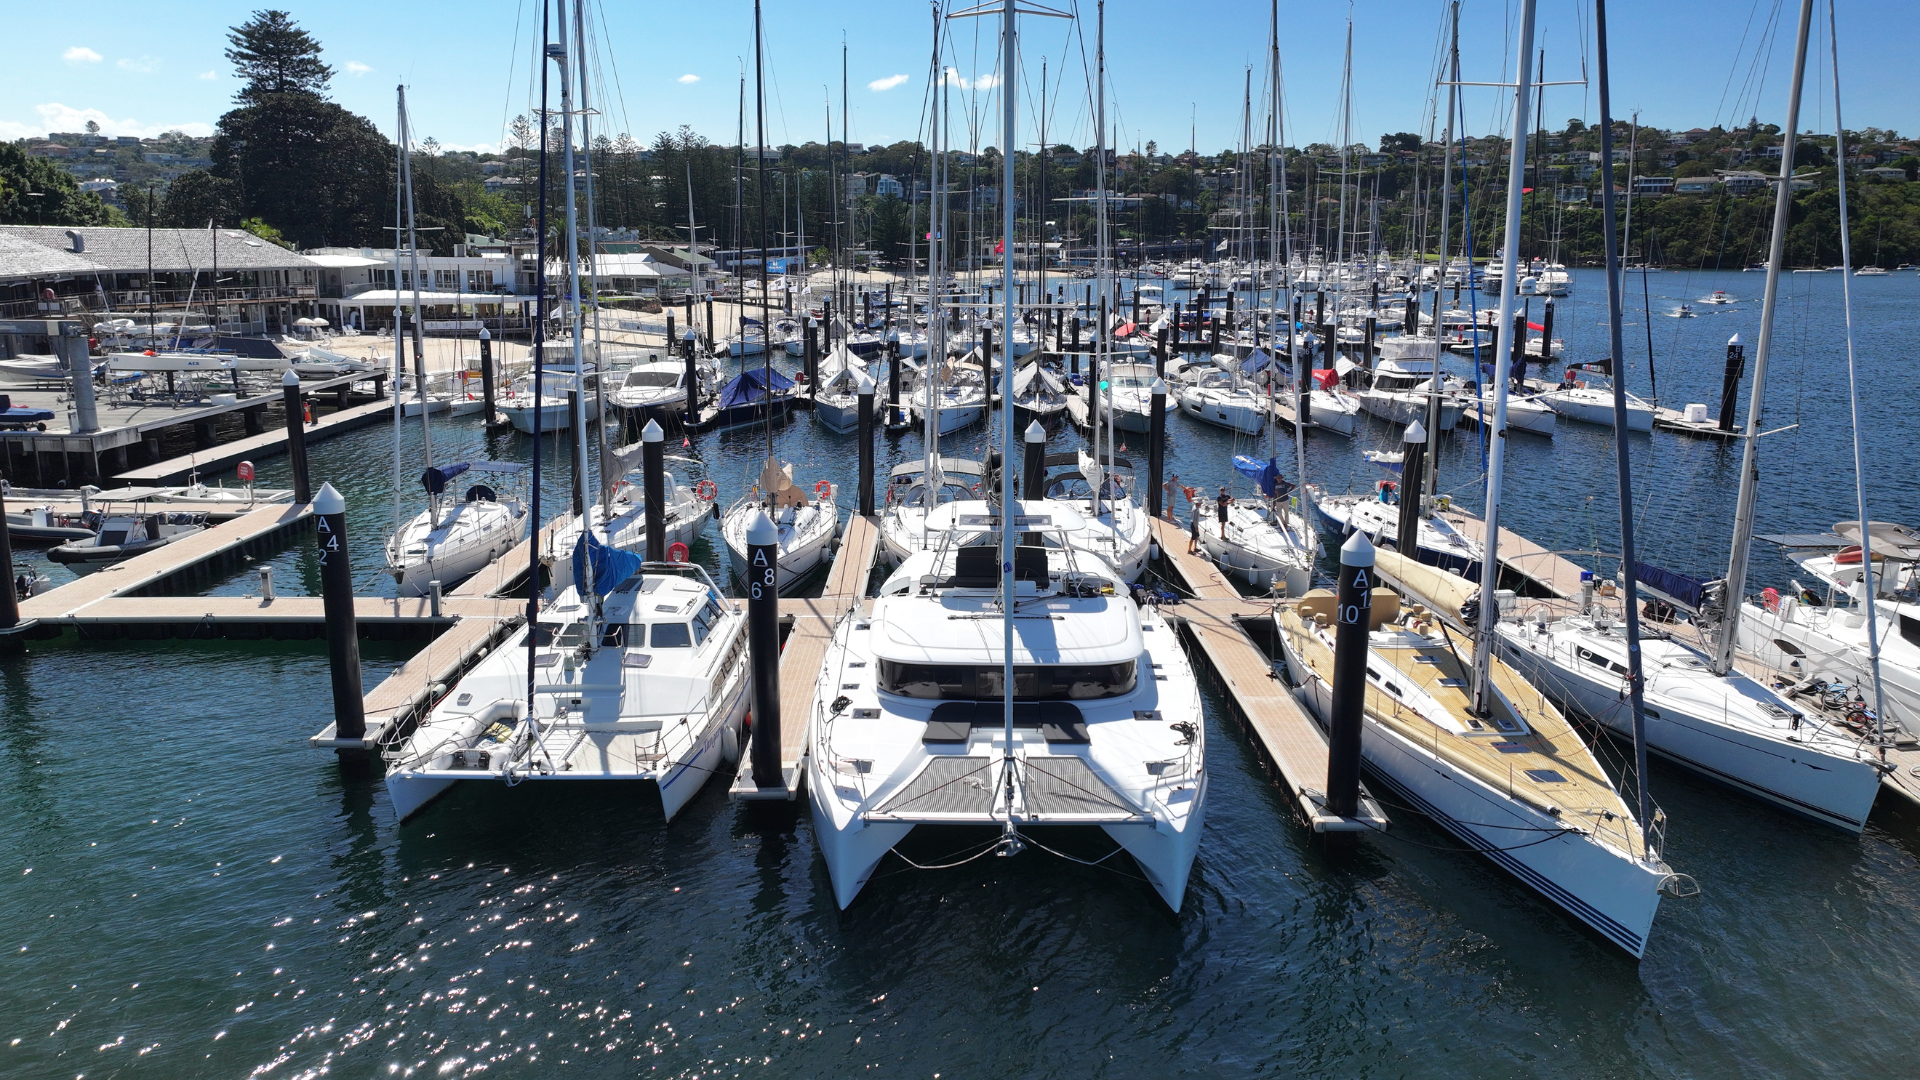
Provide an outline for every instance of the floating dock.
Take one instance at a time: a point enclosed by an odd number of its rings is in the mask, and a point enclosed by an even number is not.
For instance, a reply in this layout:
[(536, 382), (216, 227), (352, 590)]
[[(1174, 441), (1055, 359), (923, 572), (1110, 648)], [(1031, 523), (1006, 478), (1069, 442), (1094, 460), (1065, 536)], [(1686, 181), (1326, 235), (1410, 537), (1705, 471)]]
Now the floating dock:
[[(223, 469), (244, 460), (257, 460), (285, 453), (287, 435), (283, 425), (232, 442), (222, 443), (184, 455), (115, 473), (115, 479), (131, 484), (157, 485), (184, 478), (194, 471)], [(308, 444), (391, 418), (393, 408), (391, 400), (378, 399), (318, 416), (305, 429), (305, 438)], [(276, 393), (270, 400), (278, 403), (280, 396)]]
[(736, 800), (796, 799), (803, 779), (800, 764), (805, 753), (810, 711), (827, 649), (838, 621), (863, 599), (880, 538), (877, 520), (855, 514), (847, 522), (828, 579), (819, 598), (781, 600), (781, 617), (792, 622), (780, 657), (781, 770), (785, 786), (777, 789), (761, 789), (754, 781), (751, 769), (742, 767), (736, 776), (729, 795)]
[(1363, 790), (1360, 814), (1350, 818), (1327, 813), (1324, 784), (1328, 773), (1328, 748), (1325, 735), (1279, 676), (1270, 658), (1255, 645), (1239, 622), (1244, 619), (1271, 619), (1276, 603), (1243, 599), (1219, 568), (1199, 556), (1186, 554), (1187, 534), (1170, 521), (1153, 519), (1153, 526), (1163, 559), (1194, 599), (1160, 607), (1160, 614), (1192, 636), (1244, 720), (1255, 746), (1315, 832), (1383, 830), (1389, 825), (1386, 816)]
[[(1541, 547), (1525, 537), (1503, 527), (1499, 531), (1499, 560), (1504, 570), (1525, 580), (1538, 590), (1558, 599), (1574, 599), (1580, 596), (1582, 567), (1557, 553)], [(1487, 534), (1486, 524), (1483, 519), (1455, 506), (1439, 513), (1441, 517), (1461, 533), (1484, 547)]]

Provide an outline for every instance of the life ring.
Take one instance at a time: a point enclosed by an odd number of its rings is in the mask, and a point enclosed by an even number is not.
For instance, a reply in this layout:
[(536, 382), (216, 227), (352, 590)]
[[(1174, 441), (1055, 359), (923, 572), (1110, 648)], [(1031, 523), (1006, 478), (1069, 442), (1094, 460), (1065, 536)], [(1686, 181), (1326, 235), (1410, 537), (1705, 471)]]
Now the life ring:
[(702, 479), (694, 487), (694, 494), (702, 501), (712, 502), (717, 496), (717, 484), (710, 479)]
[(1778, 612), (1780, 605), (1781, 597), (1776, 589), (1770, 587), (1763, 590), (1762, 597), (1765, 608), (1770, 612)]
[(820, 480), (814, 486), (814, 493), (817, 499), (826, 499), (831, 497), (833, 492), (833, 486), (831, 482), (826, 480)]
[(689, 549), (685, 543), (676, 541), (667, 547), (667, 557), (670, 562), (681, 563), (688, 561)]

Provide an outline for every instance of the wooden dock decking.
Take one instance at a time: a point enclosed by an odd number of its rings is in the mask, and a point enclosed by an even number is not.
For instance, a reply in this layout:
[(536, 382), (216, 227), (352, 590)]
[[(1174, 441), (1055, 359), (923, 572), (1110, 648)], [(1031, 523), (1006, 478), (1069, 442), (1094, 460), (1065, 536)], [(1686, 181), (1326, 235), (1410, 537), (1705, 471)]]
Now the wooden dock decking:
[(312, 514), (306, 504), (276, 504), (264, 506), (232, 520), (191, 535), (157, 549), (99, 569), (66, 584), (28, 599), (20, 605), (22, 618), (57, 623), (73, 617), (97, 601), (126, 596), (154, 585), (183, 570), (268, 538), (281, 530), (302, 525)]
[[(495, 614), (464, 613), (445, 633), (430, 641), (364, 697), (365, 735), (358, 739), (340, 739), (332, 722), (308, 741), (315, 748), (372, 751), (440, 697), (459, 675), (481, 659), (520, 623), (523, 612), (516, 603), (481, 601), (498, 605)], [(367, 600), (356, 601), (357, 610)]]
[(1700, 424), (1687, 421), (1681, 411), (1655, 406), (1653, 426), (1657, 429), (1698, 438), (1729, 441), (1744, 437), (1743, 428), (1737, 424), (1732, 430), (1720, 430), (1716, 417)]
[(1387, 828), (1387, 820), (1369, 798), (1362, 798), (1361, 813), (1351, 819), (1327, 813), (1324, 807), (1324, 786), (1328, 771), (1327, 738), (1281, 680), (1267, 656), (1255, 646), (1237, 620), (1272, 617), (1272, 602), (1244, 599), (1219, 568), (1199, 555), (1186, 554), (1188, 534), (1173, 522), (1155, 518), (1152, 526), (1163, 558), (1195, 599), (1161, 607), (1160, 615), (1189, 631), (1243, 717), (1249, 734), (1315, 832), (1337, 832)]
[[(1564, 599), (1578, 598), (1580, 594), (1580, 578), (1583, 568), (1560, 555), (1541, 547), (1525, 537), (1503, 527), (1499, 531), (1499, 560), (1505, 569), (1520, 576), (1554, 596)], [(1455, 506), (1441, 513), (1442, 517), (1461, 533), (1484, 546), (1487, 533), (1484, 520)]]
[(800, 767), (807, 745), (810, 714), (816, 687), (835, 625), (863, 597), (879, 541), (878, 521), (855, 514), (848, 521), (821, 597), (781, 600), (782, 619), (792, 618), (780, 660), (781, 769), (785, 781), (784, 788), (767, 790), (756, 786), (750, 768), (743, 767), (736, 776), (729, 795), (736, 800), (795, 799), (804, 775)]
[[(257, 459), (285, 453), (286, 432), (283, 426), (262, 433), (119, 473), (115, 478), (133, 484), (160, 484), (183, 477), (196, 470), (217, 470), (244, 460)], [(315, 422), (305, 427), (308, 443), (373, 423), (391, 414), (393, 406), (391, 399), (380, 399), (316, 417)], [(279, 400), (276, 394), (270, 401)]]

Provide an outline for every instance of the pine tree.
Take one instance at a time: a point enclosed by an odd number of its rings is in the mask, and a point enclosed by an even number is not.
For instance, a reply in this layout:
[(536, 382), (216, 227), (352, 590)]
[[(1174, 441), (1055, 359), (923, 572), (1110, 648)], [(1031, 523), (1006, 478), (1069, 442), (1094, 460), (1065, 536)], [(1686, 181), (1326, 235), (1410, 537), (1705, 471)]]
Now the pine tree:
[(231, 47), (223, 54), (234, 66), (244, 85), (236, 97), (243, 104), (257, 104), (270, 95), (300, 93), (321, 96), (334, 72), (320, 59), (321, 47), (314, 38), (295, 24), (287, 12), (278, 10), (256, 11), (251, 20), (229, 31)]

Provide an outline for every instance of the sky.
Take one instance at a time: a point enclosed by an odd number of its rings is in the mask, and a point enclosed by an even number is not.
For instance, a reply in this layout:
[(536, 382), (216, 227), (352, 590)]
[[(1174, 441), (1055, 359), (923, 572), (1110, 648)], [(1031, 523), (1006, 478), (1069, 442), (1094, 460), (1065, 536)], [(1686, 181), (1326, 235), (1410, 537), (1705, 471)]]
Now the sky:
[[(78, 18), (60, 4), (15, 5), (7, 17), (14, 44), (0, 73), (0, 139), (79, 130), (92, 118), (110, 135), (209, 134), (238, 87), (223, 53), (227, 28), (245, 20), (257, 4), (175, 0), (166, 4), (110, 4), (111, 17)], [(541, 0), (332, 0), (324, 5), (282, 0), (336, 69), (331, 96), (392, 134), (396, 84), (407, 84), (415, 135), (458, 149), (496, 150), (509, 120), (536, 104), (530, 73), (540, 34)], [(1215, 152), (1240, 145), (1246, 77), (1252, 71), (1255, 137), (1264, 126), (1269, 4), (1261, 0), (1110, 0), (1106, 7), (1108, 125), (1122, 146)], [(1614, 0), (1609, 7), (1614, 115), (1668, 128), (1783, 121), (1797, 7), (1782, 0)], [(931, 71), (931, 7), (908, 0), (843, 0), (829, 4), (770, 1), (764, 13), (767, 145), (817, 140), (842, 127), (841, 44), (847, 45), (847, 130), (853, 142), (884, 143), (920, 137)], [(629, 132), (642, 141), (682, 125), (729, 146), (736, 138), (742, 65), (753, 76), (751, 0), (676, 3), (588, 0), (596, 132)], [(1352, 14), (1351, 133), (1356, 142), (1429, 127), (1446, 0), (1355, 0), (1349, 5), (1280, 0), (1286, 143), (1334, 142), (1340, 132), (1342, 68)], [(1846, 127), (1880, 127), (1920, 136), (1920, 100), (1910, 82), (1920, 29), (1905, 0), (1836, 0)], [(1045, 58), (1048, 141), (1090, 146), (1095, 0), (1022, 0), (1079, 13), (1080, 19), (1022, 18), (1018, 108), (1022, 143), (1035, 143)], [(954, 21), (945, 57), (954, 147), (999, 145), (998, 18)], [(1462, 81), (1511, 82), (1519, 0), (1461, 0)], [(1537, 38), (1548, 82), (1580, 79), (1592, 73), (1591, 0), (1540, 0)], [(1832, 131), (1832, 74), (1821, 0), (1801, 129)], [(1548, 86), (1543, 111), (1550, 126), (1597, 116), (1597, 86)], [(1462, 88), (1464, 127), (1476, 135), (1504, 125), (1510, 97), (1491, 87)], [(750, 81), (746, 142), (756, 143)]]

